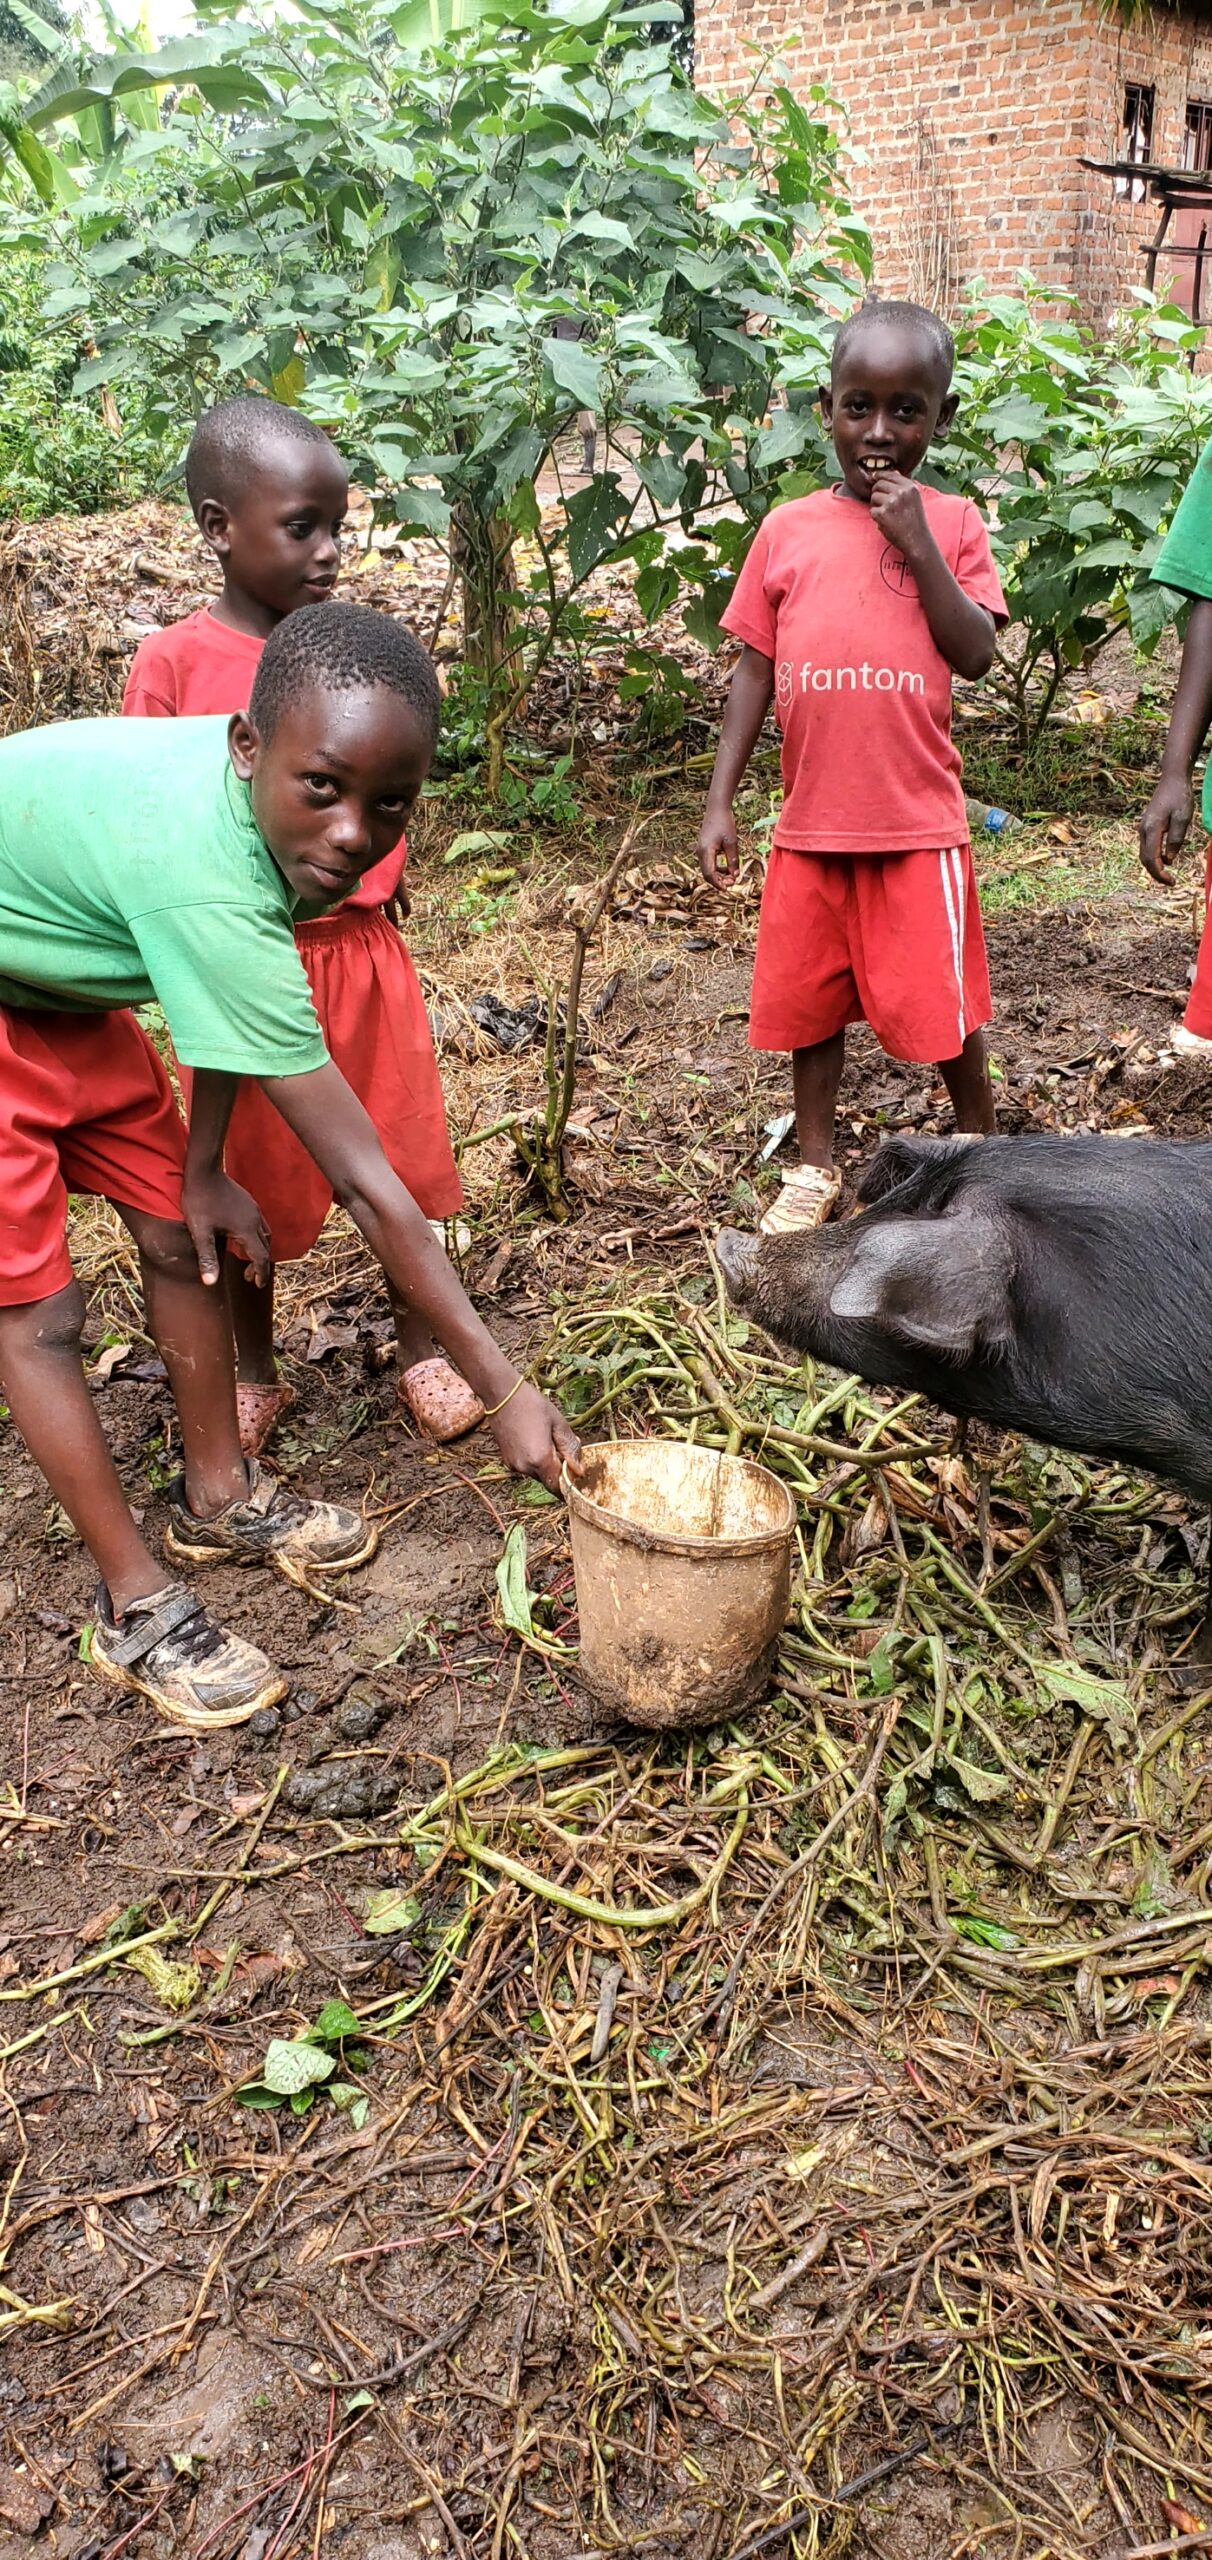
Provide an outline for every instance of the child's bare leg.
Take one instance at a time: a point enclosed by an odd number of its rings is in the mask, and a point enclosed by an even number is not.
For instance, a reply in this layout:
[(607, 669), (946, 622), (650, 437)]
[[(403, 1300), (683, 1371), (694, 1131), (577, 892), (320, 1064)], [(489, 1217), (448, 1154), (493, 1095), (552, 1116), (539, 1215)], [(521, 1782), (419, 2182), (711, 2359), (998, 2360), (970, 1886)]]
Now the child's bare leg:
[(428, 1327), (392, 1286), (388, 1283), (388, 1295), (395, 1326), (398, 1363), (402, 1372), (419, 1363), (437, 1356), (437, 1348)]
[(231, 1252), (225, 1258), (225, 1284), (228, 1308), (235, 1340), (237, 1373), (241, 1384), (271, 1386), (276, 1383), (277, 1372), (274, 1348), (274, 1274), (272, 1266), (268, 1283), (263, 1288), (254, 1282), (251, 1266)]
[(53, 1493), (91, 1553), (119, 1616), (132, 1600), (164, 1589), (167, 1577), (163, 1562), (153, 1558), (136, 1527), (114, 1466), (84, 1374), (79, 1343), (86, 1305), (75, 1282), (45, 1300), (0, 1310), (0, 1381), (15, 1425)]
[(461, 1438), (483, 1419), (484, 1409), (478, 1397), (437, 1346), (426, 1324), (389, 1282), (388, 1291), (396, 1330), (398, 1369), (397, 1394), (422, 1432), (441, 1445)]
[(832, 1166), (835, 1113), (845, 1056), (845, 1030), (822, 1042), (792, 1052), (792, 1069), (796, 1132), (802, 1162), (827, 1169)]
[(939, 1069), (953, 1106), (958, 1131), (968, 1133), (993, 1134), (997, 1126), (993, 1090), (988, 1068), (984, 1032), (977, 1030), (969, 1034), (959, 1055), (953, 1059), (939, 1062)]
[(186, 1496), (190, 1509), (200, 1517), (212, 1515), (248, 1493), (248, 1474), (238, 1435), (231, 1333), (222, 1291), (202, 1285), (190, 1236), (183, 1226), (120, 1207), (139, 1254), (149, 1327), (165, 1362), (181, 1428)]

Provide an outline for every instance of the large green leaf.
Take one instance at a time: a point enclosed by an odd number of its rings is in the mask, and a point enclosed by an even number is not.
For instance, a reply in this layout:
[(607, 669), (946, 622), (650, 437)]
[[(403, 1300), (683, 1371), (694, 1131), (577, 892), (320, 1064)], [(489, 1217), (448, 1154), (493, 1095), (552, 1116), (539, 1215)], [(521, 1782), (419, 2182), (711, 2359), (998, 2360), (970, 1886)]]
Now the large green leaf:
[(50, 156), (31, 127), (18, 116), (0, 108), (0, 142), (17, 160), (28, 176), (42, 202), (49, 206), (56, 201), (57, 191), (54, 171)]
[(589, 575), (612, 541), (619, 525), (629, 514), (629, 504), (616, 477), (612, 474), (597, 477), (572, 497), (566, 507), (569, 564), (574, 579), (579, 583)]
[(557, 386), (568, 394), (578, 408), (596, 412), (600, 404), (602, 371), (601, 362), (583, 345), (576, 341), (551, 338), (545, 348), (545, 358)]

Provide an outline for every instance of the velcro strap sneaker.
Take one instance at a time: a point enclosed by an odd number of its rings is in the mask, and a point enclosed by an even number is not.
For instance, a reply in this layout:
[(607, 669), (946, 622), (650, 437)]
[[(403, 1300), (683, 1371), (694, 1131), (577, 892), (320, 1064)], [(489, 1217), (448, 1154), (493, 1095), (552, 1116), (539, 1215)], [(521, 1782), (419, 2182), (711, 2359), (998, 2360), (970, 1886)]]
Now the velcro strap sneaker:
[(199, 1733), (243, 1724), (259, 1710), (279, 1704), (289, 1691), (289, 1679), (276, 1671), (259, 1648), (216, 1623), (188, 1587), (176, 1582), (130, 1603), (119, 1623), (115, 1621), (107, 1588), (99, 1588), (90, 1647), (90, 1665), (100, 1679), (150, 1704), (171, 1724)]

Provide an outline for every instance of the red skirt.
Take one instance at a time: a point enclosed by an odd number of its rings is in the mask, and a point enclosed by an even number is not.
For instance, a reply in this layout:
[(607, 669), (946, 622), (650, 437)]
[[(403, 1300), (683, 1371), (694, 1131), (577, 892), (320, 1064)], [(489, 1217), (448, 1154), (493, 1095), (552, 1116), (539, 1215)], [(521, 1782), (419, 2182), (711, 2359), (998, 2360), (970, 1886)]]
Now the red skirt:
[(1207, 845), (1205, 865), (1205, 901), (1207, 915), (1198, 951), (1195, 976), (1183, 1015), (1184, 1026), (1202, 1038), (1212, 1037), (1212, 836)]
[[(372, 1119), (389, 1163), (427, 1218), (448, 1218), (462, 1205), (462, 1188), (450, 1141), (436, 1057), (417, 973), (400, 933), (382, 909), (345, 910), (299, 927), (296, 937), (329, 1053)], [(236, 1097), (225, 1152), (226, 1170), (255, 1197), (268, 1223), (274, 1262), (300, 1258), (314, 1246), (332, 1202), (331, 1184), (257, 1084), (246, 1080)]]

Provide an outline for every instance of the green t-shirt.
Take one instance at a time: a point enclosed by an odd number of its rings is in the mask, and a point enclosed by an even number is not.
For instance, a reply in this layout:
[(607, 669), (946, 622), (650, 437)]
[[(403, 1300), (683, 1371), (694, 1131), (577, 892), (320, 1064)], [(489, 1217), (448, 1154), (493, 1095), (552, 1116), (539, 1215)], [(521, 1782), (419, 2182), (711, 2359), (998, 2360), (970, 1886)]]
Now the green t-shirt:
[(307, 1073), (329, 1060), (294, 937), (295, 902), (252, 816), (250, 794), (229, 766), (224, 717), (165, 720), (91, 720), (44, 727), (0, 741), (0, 1002), (14, 1007), (92, 1011), (160, 1002), (180, 1062), (249, 1076)]
[[(1212, 599), (1212, 439), (1204, 449), (1179, 504), (1152, 569), (1152, 579), (1192, 598)], [(1202, 798), (1202, 817), (1205, 828), (1212, 833), (1212, 757), (1205, 768)]]

